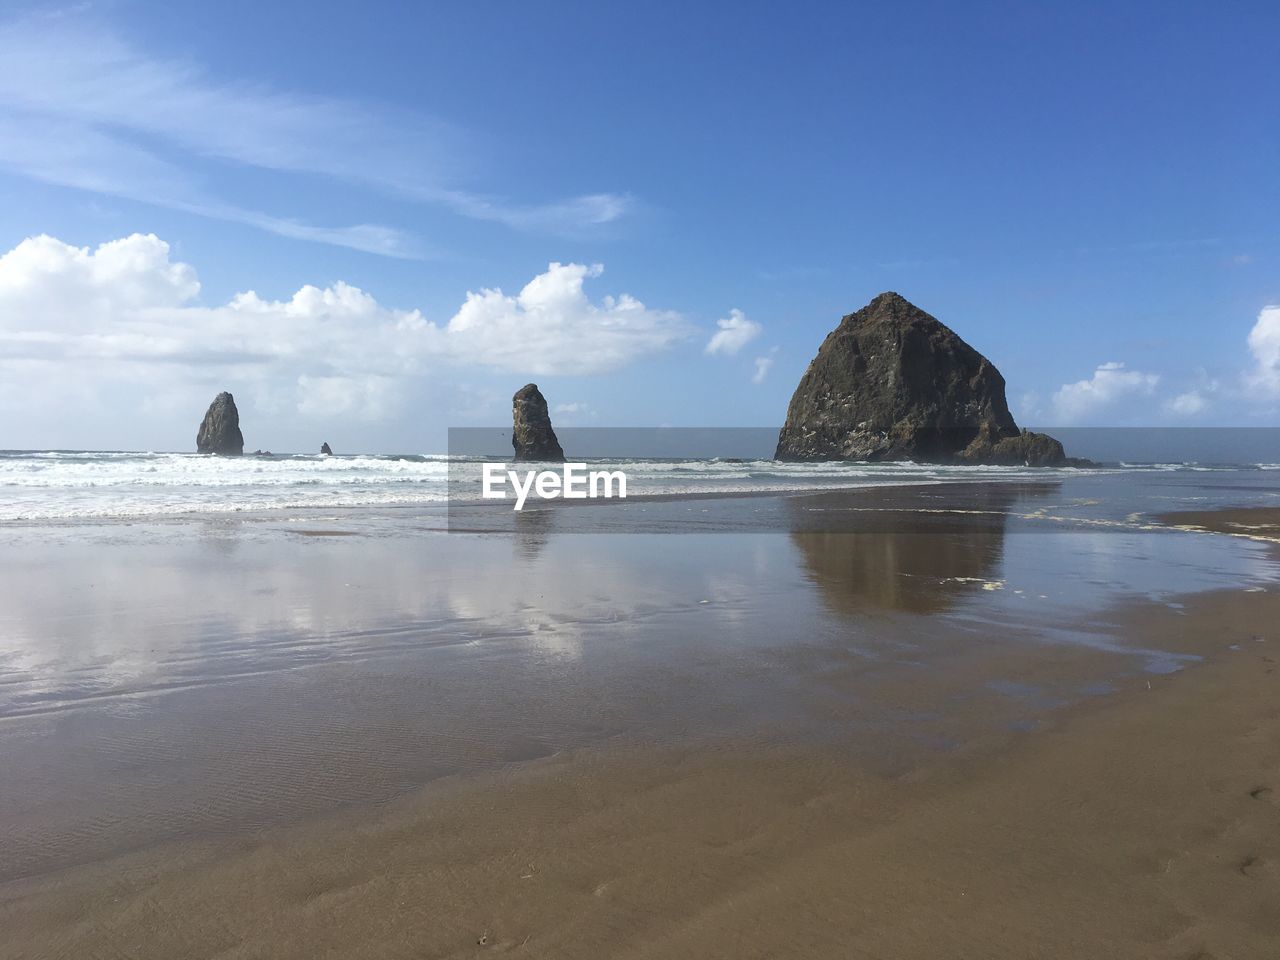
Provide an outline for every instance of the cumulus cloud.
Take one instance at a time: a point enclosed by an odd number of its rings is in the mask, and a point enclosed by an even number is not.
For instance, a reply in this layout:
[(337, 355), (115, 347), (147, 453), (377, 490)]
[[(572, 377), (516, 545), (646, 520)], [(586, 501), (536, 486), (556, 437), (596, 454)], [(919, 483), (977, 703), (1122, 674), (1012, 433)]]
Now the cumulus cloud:
[(602, 374), (664, 349), (689, 333), (679, 313), (651, 309), (627, 294), (589, 299), (584, 281), (601, 276), (603, 267), (553, 263), (512, 297), (495, 288), (469, 293), (455, 315), (445, 323), (430, 322), (420, 311), (385, 307), (370, 294), (341, 281), (326, 287), (304, 286), (286, 300), (265, 299), (250, 289), (213, 308), (198, 304), (200, 284), (193, 266), (171, 260), (169, 245), (154, 235), (134, 235), (90, 248), (73, 246), (48, 236), (29, 238), (0, 258), (0, 364), (9, 378), (34, 377), (78, 382), (107, 375), (127, 376), (136, 383), (161, 382), (177, 367), (252, 384), (267, 408), (293, 404), (300, 413), (378, 418), (396, 405), (403, 379), (443, 365), (479, 367), (525, 375)]
[(1155, 374), (1126, 369), (1124, 363), (1108, 362), (1098, 366), (1091, 378), (1063, 385), (1054, 394), (1051, 401), (1052, 413), (1058, 423), (1078, 423), (1106, 411), (1117, 403), (1151, 395), (1161, 378)]
[(96, 326), (96, 318), (151, 308), (176, 307), (195, 299), (201, 288), (193, 267), (169, 260), (169, 246), (154, 236), (136, 235), (103, 243), (95, 250), (73, 247), (45, 234), (27, 239), (0, 257), (0, 300), (6, 308), (0, 315), (0, 327), (50, 326), (79, 328)]
[(1246, 384), (1252, 393), (1262, 398), (1273, 399), (1280, 396), (1280, 305), (1267, 305), (1260, 311), (1256, 321), (1248, 336), (1248, 348), (1253, 360), (1253, 366), (1246, 376)]
[(748, 319), (741, 310), (735, 308), (730, 310), (730, 317), (717, 320), (718, 330), (706, 344), (705, 351), (708, 355), (732, 355), (737, 353), (748, 343), (760, 335), (763, 329), (762, 325)]
[(466, 301), (445, 327), (446, 352), (458, 359), (513, 371), (525, 371), (540, 375), (600, 373), (615, 369), (639, 357), (662, 350), (688, 335), (685, 321), (675, 312), (651, 310), (630, 295), (606, 296), (596, 305), (583, 293), (584, 280), (601, 276), (603, 265), (560, 264), (552, 262), (546, 272), (534, 278), (515, 297), (504, 294), (499, 288), (467, 293)]

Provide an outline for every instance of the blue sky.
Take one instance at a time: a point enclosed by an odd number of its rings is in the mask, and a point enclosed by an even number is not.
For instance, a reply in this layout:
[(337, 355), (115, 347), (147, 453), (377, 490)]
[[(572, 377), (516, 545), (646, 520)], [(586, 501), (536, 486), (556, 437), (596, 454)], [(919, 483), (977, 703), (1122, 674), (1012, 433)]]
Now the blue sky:
[(962, 4), (236, 3), (0, 4), (0, 271), (0, 447), (97, 446), (185, 449), (212, 391), (236, 392), (250, 448), (441, 449), (445, 427), (505, 423), (512, 391), (535, 378), (562, 422), (586, 425), (778, 425), (796, 381), (837, 318), (892, 288), (948, 323), (1003, 370), (1016, 416), (1027, 424), (1280, 424), (1280, 307), (1280, 177), (1280, 118), (1274, 49), (1280, 13), (1272, 4)]

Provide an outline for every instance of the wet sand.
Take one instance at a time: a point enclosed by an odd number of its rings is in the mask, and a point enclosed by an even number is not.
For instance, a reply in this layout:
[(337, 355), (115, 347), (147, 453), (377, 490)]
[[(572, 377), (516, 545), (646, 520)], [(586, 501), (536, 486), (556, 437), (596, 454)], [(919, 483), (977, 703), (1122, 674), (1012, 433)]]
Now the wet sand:
[(557, 537), (554, 517), (528, 517), (514, 537), (396, 536), (342, 517), (328, 538), (210, 526), (201, 538), (116, 533), (25, 549), (5, 569), (8, 646), (0, 656), (0, 957), (15, 957), (595, 957), (1268, 957), (1280, 954), (1280, 730), (1276, 551), (1270, 543), (1084, 517), (1079, 530), (1064, 523), (1098, 501), (1049, 487), (786, 499), (770, 507), (786, 535)]
[(1, 954), (12, 957), (469, 957), (493, 954), (554, 957), (1270, 957), (1280, 954), (1280, 655), (1280, 593), (1201, 595), (1180, 608), (1137, 606), (1122, 615), (1134, 635), (1204, 652), (1211, 661), (1172, 676), (1131, 679), (1118, 694), (1061, 711), (1034, 733), (992, 735), (898, 777), (876, 776), (847, 761), (837, 746), (809, 747), (581, 750), (498, 773), (444, 780), (393, 804), (349, 812), (227, 844), (176, 844), (0, 887)]
[(1158, 519), (1169, 525), (1196, 529), (1280, 543), (1280, 508), (1245, 507), (1202, 511), (1180, 511), (1164, 514)]

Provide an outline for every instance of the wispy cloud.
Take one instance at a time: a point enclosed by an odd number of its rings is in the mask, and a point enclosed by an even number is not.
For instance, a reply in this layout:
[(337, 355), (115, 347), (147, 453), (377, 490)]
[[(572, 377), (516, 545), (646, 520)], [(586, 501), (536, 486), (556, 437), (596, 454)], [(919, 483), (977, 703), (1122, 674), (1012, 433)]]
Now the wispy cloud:
[(754, 371), (751, 378), (751, 382), (756, 385), (762, 384), (768, 375), (775, 362), (775, 357), (778, 347), (773, 347), (769, 354), (756, 357), (754, 361)]
[(0, 112), (0, 166), (33, 180), (153, 204), (217, 220), (239, 223), (291, 238), (321, 242), (391, 257), (418, 258), (426, 252), (422, 245), (403, 231), (375, 224), (329, 227), (272, 215), (226, 203), (209, 196), (199, 182), (174, 163), (129, 142), (78, 123), (40, 117), (17, 118)]
[(459, 215), (527, 230), (569, 233), (618, 220), (633, 204), (625, 194), (595, 193), (542, 204), (514, 203), (457, 185), (473, 158), (475, 148), (458, 128), (422, 115), (358, 101), (308, 95), (217, 78), (197, 63), (148, 56), (108, 29), (90, 29), (79, 20), (43, 18), (0, 25), (0, 168), (50, 183), (147, 202), (256, 227), (279, 234), (395, 256), (418, 256), (424, 251), (400, 230), (378, 225), (323, 227), (255, 210), (216, 197), (198, 172), (231, 165), (320, 177), (447, 209)]
[(607, 193), (586, 195), (555, 203), (535, 205), (516, 205), (475, 194), (452, 190), (436, 195), (425, 195), (424, 199), (439, 200), (455, 212), (474, 219), (498, 222), (517, 229), (558, 233), (575, 233), (619, 220), (635, 207), (631, 196)]
[(595, 419), (596, 411), (588, 403), (576, 401), (557, 404), (553, 409), (553, 413), (557, 416), (557, 423), (567, 426), (573, 426), (580, 425), (584, 420)]

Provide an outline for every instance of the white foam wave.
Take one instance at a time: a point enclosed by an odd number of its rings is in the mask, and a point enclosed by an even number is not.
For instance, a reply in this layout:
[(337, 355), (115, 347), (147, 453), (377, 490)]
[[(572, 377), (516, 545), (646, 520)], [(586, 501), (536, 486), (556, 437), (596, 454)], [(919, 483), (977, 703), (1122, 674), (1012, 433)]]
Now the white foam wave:
[[(480, 497), (479, 460), (453, 461), (444, 455), (356, 456), (285, 455), (224, 458), (172, 453), (56, 451), (26, 452), (0, 451), (0, 522), (173, 516), (314, 508), (437, 504), (449, 500), (474, 500)], [(628, 472), (628, 495), (745, 494), (971, 480), (1043, 480), (1066, 472), (1016, 467), (957, 467), (907, 463), (781, 463), (769, 460), (611, 460), (606, 466)]]

